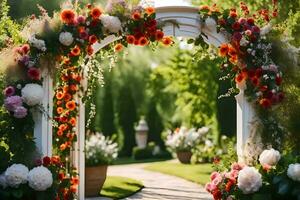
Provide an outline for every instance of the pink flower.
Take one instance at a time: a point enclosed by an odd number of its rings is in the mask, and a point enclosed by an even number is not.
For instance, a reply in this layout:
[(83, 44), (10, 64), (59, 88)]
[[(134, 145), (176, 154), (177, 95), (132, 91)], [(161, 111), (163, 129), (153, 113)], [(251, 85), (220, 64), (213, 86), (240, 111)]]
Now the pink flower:
[(205, 186), (206, 191), (210, 192), (211, 193), (217, 189), (217, 186), (211, 183), (207, 183)]
[(41, 73), (39, 69), (37, 68), (31, 67), (28, 71), (27, 73), (30, 79), (35, 80), (40, 80), (41, 78)]
[(260, 33), (260, 28), (257, 26), (253, 26), (252, 28), (252, 32), (256, 33)]
[(245, 165), (240, 163), (235, 162), (235, 163), (232, 164), (231, 167), (232, 170), (238, 170), (239, 171), (243, 169)]
[(247, 36), (251, 36), (252, 35), (252, 31), (250, 30), (246, 30), (245, 33)]
[(16, 108), (22, 106), (22, 98), (19, 96), (9, 96), (11, 97), (7, 97), (4, 101), (4, 105), (7, 110), (12, 112), (15, 111)]
[(233, 35), (233, 39), (237, 41), (240, 41), (242, 38), (242, 34), (239, 32), (235, 32)]
[(19, 107), (17, 107), (14, 112), (14, 117), (19, 119), (23, 118), (27, 116), (27, 109), (25, 107), (21, 106)]
[(81, 15), (77, 17), (77, 20), (78, 24), (84, 24), (85, 22), (85, 17)]
[(265, 164), (264, 163), (263, 168), (266, 172), (269, 172), (272, 167), (271, 165)]
[(210, 177), (211, 181), (212, 181), (217, 177), (221, 176), (220, 173), (219, 173), (215, 171), (214, 173), (213, 171)]
[(6, 97), (7, 97), (11, 96), (15, 94), (15, 88), (11, 86), (9, 86), (6, 88), (5, 89), (3, 92)]
[(213, 184), (217, 186), (218, 185), (223, 181), (221, 180), (223, 180), (221, 175), (219, 176), (217, 176), (212, 182)]
[(237, 21), (241, 24), (244, 24), (248, 21), (244, 18), (241, 18)]
[(80, 31), (80, 38), (86, 40), (90, 37), (89, 36), (87, 32), (86, 31), (82, 31), (81, 33)]
[(23, 67), (28, 65), (29, 61), (30, 61), (29, 56), (26, 55), (24, 56), (18, 60), (18, 64), (21, 66), (23, 66)]

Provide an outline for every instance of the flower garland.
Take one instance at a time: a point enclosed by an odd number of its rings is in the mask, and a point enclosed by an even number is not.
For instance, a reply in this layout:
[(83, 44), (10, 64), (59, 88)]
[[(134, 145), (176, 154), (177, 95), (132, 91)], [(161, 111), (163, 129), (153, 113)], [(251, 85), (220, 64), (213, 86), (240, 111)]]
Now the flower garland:
[[(200, 6), (200, 12), (201, 18), (207, 26), (216, 23), (216, 27), (219, 32), (224, 33), (228, 39), (229, 43), (222, 44), (219, 49), (219, 56), (223, 57), (224, 61), (221, 67), (238, 86), (239, 89), (245, 90), (245, 93), (249, 100), (257, 102), (262, 108), (268, 108), (279, 103), (283, 100), (284, 95), (280, 87), (282, 83), (282, 73), (277, 65), (272, 60), (270, 56), (272, 48), (272, 46), (267, 40), (265, 36), (271, 29), (270, 21), (272, 17), (277, 17), (277, 1), (273, 1), (273, 12), (271, 13), (265, 9), (261, 10), (256, 14), (251, 15), (246, 3), (240, 2), (240, 11), (234, 8), (220, 12), (215, 3), (212, 7), (206, 6)], [(259, 28), (258, 24), (264, 22), (268, 23), (265, 27)]]

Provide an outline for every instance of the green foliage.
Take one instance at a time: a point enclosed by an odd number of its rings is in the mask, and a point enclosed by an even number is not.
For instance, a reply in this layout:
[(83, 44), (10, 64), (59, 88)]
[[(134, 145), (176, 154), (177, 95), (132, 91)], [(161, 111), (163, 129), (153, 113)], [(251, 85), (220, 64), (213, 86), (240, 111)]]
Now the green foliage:
[(10, 8), (7, 4), (7, 0), (2, 0), (0, 3), (0, 50), (5, 47), (12, 43), (17, 44), (21, 41), (21, 39), (19, 33), (20, 26), (12, 20), (8, 14)]
[(120, 127), (121, 130), (124, 136), (124, 145), (122, 151), (123, 155), (128, 156), (130, 156), (132, 152), (132, 149), (135, 145), (135, 132), (134, 125), (137, 121), (137, 113), (135, 103), (133, 98), (131, 89), (127, 86), (126, 85), (119, 91), (118, 104), (119, 102), (118, 109), (118, 119)]
[(138, 147), (134, 147), (133, 150), (133, 151), (132, 155), (135, 160), (139, 160), (148, 159), (152, 157), (153, 156), (152, 151), (153, 153), (153, 148), (151, 146), (147, 146), (147, 147), (142, 149)]

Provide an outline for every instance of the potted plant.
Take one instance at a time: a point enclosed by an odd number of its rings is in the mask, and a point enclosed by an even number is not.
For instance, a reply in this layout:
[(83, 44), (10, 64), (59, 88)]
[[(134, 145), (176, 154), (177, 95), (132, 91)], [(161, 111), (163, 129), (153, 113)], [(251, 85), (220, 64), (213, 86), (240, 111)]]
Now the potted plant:
[(186, 164), (190, 163), (192, 155), (192, 151), (196, 146), (196, 145), (200, 143), (201, 139), (209, 130), (209, 128), (205, 127), (203, 127), (197, 130), (195, 129), (188, 129), (184, 127), (179, 128), (181, 129), (176, 129), (174, 133), (169, 134), (167, 138), (166, 144), (172, 151), (176, 152), (178, 158), (180, 162)]
[(100, 133), (96, 133), (89, 136), (86, 141), (85, 148), (85, 158), (86, 162), (85, 175), (85, 194), (90, 197), (94, 196), (98, 196), (101, 190), (106, 179), (107, 169), (108, 165), (117, 157), (118, 153), (118, 148), (117, 143), (115, 143), (111, 140)]

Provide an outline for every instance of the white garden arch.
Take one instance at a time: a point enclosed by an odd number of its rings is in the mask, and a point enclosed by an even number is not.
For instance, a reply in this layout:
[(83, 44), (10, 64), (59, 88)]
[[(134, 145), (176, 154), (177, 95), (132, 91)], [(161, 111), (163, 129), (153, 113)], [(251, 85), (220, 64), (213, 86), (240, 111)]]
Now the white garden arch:
[[(164, 23), (163, 30), (166, 35), (180, 37), (197, 38), (202, 32), (208, 37), (204, 39), (206, 43), (219, 47), (222, 43), (226, 43), (226, 38), (222, 33), (217, 33), (216, 28), (212, 26), (208, 26), (200, 20), (199, 12), (198, 8), (187, 6), (165, 6), (163, 7), (157, 7), (156, 12), (157, 20), (158, 20)], [(35, 114), (34, 118), (35, 120), (35, 126), (34, 133), (36, 140), (37, 147), (44, 156), (51, 156), (52, 152), (52, 122), (48, 117), (52, 118), (53, 98), (53, 81), (46, 71), (44, 73), (43, 85), (45, 93), (43, 103), (43, 108), (49, 116), (39, 113)], [(236, 96), (237, 104), (237, 151), (240, 162), (243, 159), (243, 150), (248, 138), (249, 138), (251, 127), (255, 114), (252, 106), (246, 99), (244, 95), (244, 90), (241, 89), (239, 94)], [(80, 200), (84, 200), (84, 181), (85, 165), (84, 152), (85, 130), (85, 107), (81, 100), (79, 100), (79, 112), (77, 129), (78, 139), (75, 145), (75, 148), (71, 156), (74, 166), (77, 167), (79, 175), (79, 186), (78, 195)], [(119, 39), (113, 35), (108, 37), (101, 42), (94, 45), (94, 51), (96, 52), (107, 45)], [(86, 85), (86, 79), (85, 81), (84, 85)]]

